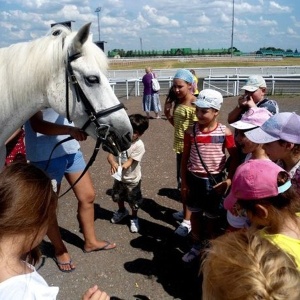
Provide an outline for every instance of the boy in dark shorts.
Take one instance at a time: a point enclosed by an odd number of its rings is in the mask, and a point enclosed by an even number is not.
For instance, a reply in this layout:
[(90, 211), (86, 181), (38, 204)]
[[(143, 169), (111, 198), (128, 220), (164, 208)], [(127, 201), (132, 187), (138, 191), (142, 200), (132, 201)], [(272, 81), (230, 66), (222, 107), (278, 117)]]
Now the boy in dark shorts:
[(133, 114), (129, 116), (133, 130), (132, 143), (128, 150), (120, 153), (118, 157), (115, 157), (111, 154), (109, 154), (107, 159), (111, 167), (111, 173), (115, 179), (114, 182), (112, 192), (112, 197), (113, 201), (118, 203), (118, 210), (114, 212), (111, 222), (115, 224), (119, 222), (129, 215), (129, 211), (125, 207), (125, 203), (127, 201), (132, 211), (130, 222), (130, 231), (134, 233), (139, 232), (139, 224), (137, 214), (139, 207), (142, 202), (141, 183), (141, 160), (145, 152), (144, 144), (140, 138), (148, 128), (149, 124), (148, 118), (139, 114)]
[[(191, 232), (193, 243), (192, 249), (182, 257), (183, 261), (188, 263), (199, 257), (201, 249), (206, 246), (208, 240), (218, 235), (221, 217), (224, 212), (220, 210), (224, 193), (228, 190), (231, 184), (231, 180), (236, 164), (236, 149), (233, 135), (229, 128), (217, 121), (223, 100), (222, 94), (217, 91), (210, 89), (205, 89), (200, 92), (195, 104), (196, 110), (197, 122), (186, 130), (184, 136), (184, 147), (181, 165), (181, 175), (182, 181), (181, 192), (182, 198), (186, 200), (188, 209), (192, 212), (191, 221)], [(232, 157), (227, 178), (224, 173), (226, 159), (225, 148)]]

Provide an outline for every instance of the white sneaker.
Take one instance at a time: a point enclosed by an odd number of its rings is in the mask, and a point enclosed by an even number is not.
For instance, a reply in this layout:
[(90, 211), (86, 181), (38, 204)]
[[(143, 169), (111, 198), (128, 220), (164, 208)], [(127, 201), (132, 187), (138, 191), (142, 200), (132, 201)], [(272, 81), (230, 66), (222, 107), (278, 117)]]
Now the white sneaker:
[(175, 235), (176, 234), (180, 236), (185, 237), (190, 233), (191, 229), (191, 224), (189, 223), (187, 223), (183, 221), (180, 225), (175, 231)]
[(127, 209), (123, 210), (125, 211), (121, 211), (119, 210), (114, 212), (113, 216), (111, 220), (111, 223), (115, 224), (120, 222), (122, 220), (127, 216), (129, 215), (129, 213)]
[(193, 248), (182, 257), (182, 260), (187, 263), (189, 263), (193, 261), (194, 260), (199, 257), (200, 253), (201, 252), (197, 249), (193, 247)]
[(184, 217), (183, 211), (179, 211), (177, 212), (176, 212), (172, 214), (173, 218), (179, 221), (181, 221), (185, 218)]
[(130, 231), (133, 233), (137, 233), (139, 230), (139, 225), (138, 218), (133, 218), (135, 219), (131, 219), (130, 222)]

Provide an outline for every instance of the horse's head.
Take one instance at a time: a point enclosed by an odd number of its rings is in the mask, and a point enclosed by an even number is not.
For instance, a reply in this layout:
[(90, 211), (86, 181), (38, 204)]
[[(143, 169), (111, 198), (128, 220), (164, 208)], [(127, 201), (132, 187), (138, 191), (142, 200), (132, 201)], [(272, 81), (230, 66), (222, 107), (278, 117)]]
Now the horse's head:
[(74, 121), (75, 125), (84, 129), (92, 137), (102, 139), (104, 150), (117, 154), (117, 151), (123, 151), (129, 148), (131, 143), (132, 129), (128, 116), (124, 108), (115, 95), (104, 72), (107, 70), (107, 58), (100, 48), (95, 45), (89, 38), (90, 23), (84, 26), (76, 33), (71, 33), (60, 28), (53, 27), (52, 32), (53, 39), (61, 38), (62, 42), (62, 48), (64, 60), (64, 65), (58, 75), (53, 80), (48, 91), (48, 100), (50, 105), (61, 114)]

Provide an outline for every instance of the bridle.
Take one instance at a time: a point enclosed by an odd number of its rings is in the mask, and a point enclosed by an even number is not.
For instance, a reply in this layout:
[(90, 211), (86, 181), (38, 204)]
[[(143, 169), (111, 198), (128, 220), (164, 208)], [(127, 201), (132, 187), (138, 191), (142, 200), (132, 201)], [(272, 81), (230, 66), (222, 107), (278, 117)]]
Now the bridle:
[[(106, 142), (109, 138), (109, 134), (111, 126), (107, 124), (98, 123), (98, 119), (121, 109), (125, 108), (123, 102), (109, 108), (96, 112), (80, 86), (72, 68), (71, 63), (75, 60), (81, 57), (81, 53), (77, 53), (67, 57), (66, 66), (65, 78), (66, 86), (66, 116), (67, 120), (71, 123), (70, 113), (69, 108), (69, 84), (71, 84), (74, 89), (77, 101), (83, 103), (85, 110), (88, 116), (87, 122), (82, 126), (81, 130), (85, 131), (90, 124), (94, 124), (95, 128), (96, 137), (96, 142), (93, 153), (87, 164), (85, 168), (77, 180), (62, 194), (58, 197), (62, 197), (74, 187), (84, 175), (95, 160), (99, 150), (102, 142)], [(56, 147), (63, 143), (74, 138), (68, 137), (55, 145), (50, 155), (46, 169), (48, 168), (52, 154)], [(120, 151), (117, 144), (112, 141), (109, 142)]]
[(88, 116), (88, 120), (81, 129), (84, 131), (92, 122), (95, 126), (95, 130), (97, 138), (100, 138), (103, 142), (107, 138), (110, 126), (111, 125), (105, 124), (100, 124), (97, 119), (110, 114), (121, 109), (125, 108), (124, 104), (120, 103), (116, 105), (106, 109), (96, 112), (94, 108), (91, 104), (81, 88), (74, 73), (71, 63), (72, 62), (82, 56), (81, 53), (76, 53), (72, 55), (67, 57), (66, 66), (66, 72), (65, 76), (66, 86), (66, 117), (70, 123), (71, 121), (69, 109), (69, 78), (70, 82), (74, 89), (77, 101), (78, 102), (82, 101), (85, 108), (85, 112), (86, 112)]

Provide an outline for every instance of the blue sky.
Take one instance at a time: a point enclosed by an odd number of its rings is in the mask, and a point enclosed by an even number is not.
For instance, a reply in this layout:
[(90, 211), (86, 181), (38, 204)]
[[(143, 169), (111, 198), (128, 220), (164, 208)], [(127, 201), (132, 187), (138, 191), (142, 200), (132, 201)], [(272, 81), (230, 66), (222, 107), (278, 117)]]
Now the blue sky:
[[(85, 23), (92, 22), (93, 41), (99, 40), (96, 8), (101, 6), (100, 16), (100, 39), (106, 41), (105, 50), (119, 49), (130, 50), (168, 50), (172, 48), (189, 47), (193, 49), (229, 48), (231, 44), (232, 22), (232, 8), (233, 0), (143, 0), (74, 0), (55, 0), (51, 1), (41, 0), (0, 0), (0, 47), (5, 47), (14, 43), (28, 41), (45, 35), (50, 28), (50, 24), (68, 20), (74, 20), (73, 29), (77, 30)], [(300, 0), (277, 0), (273, 1), (259, 0), (234, 0), (234, 26), (233, 45), (241, 51), (248, 52), (257, 50), (261, 47), (269, 46), (300, 51)]]

